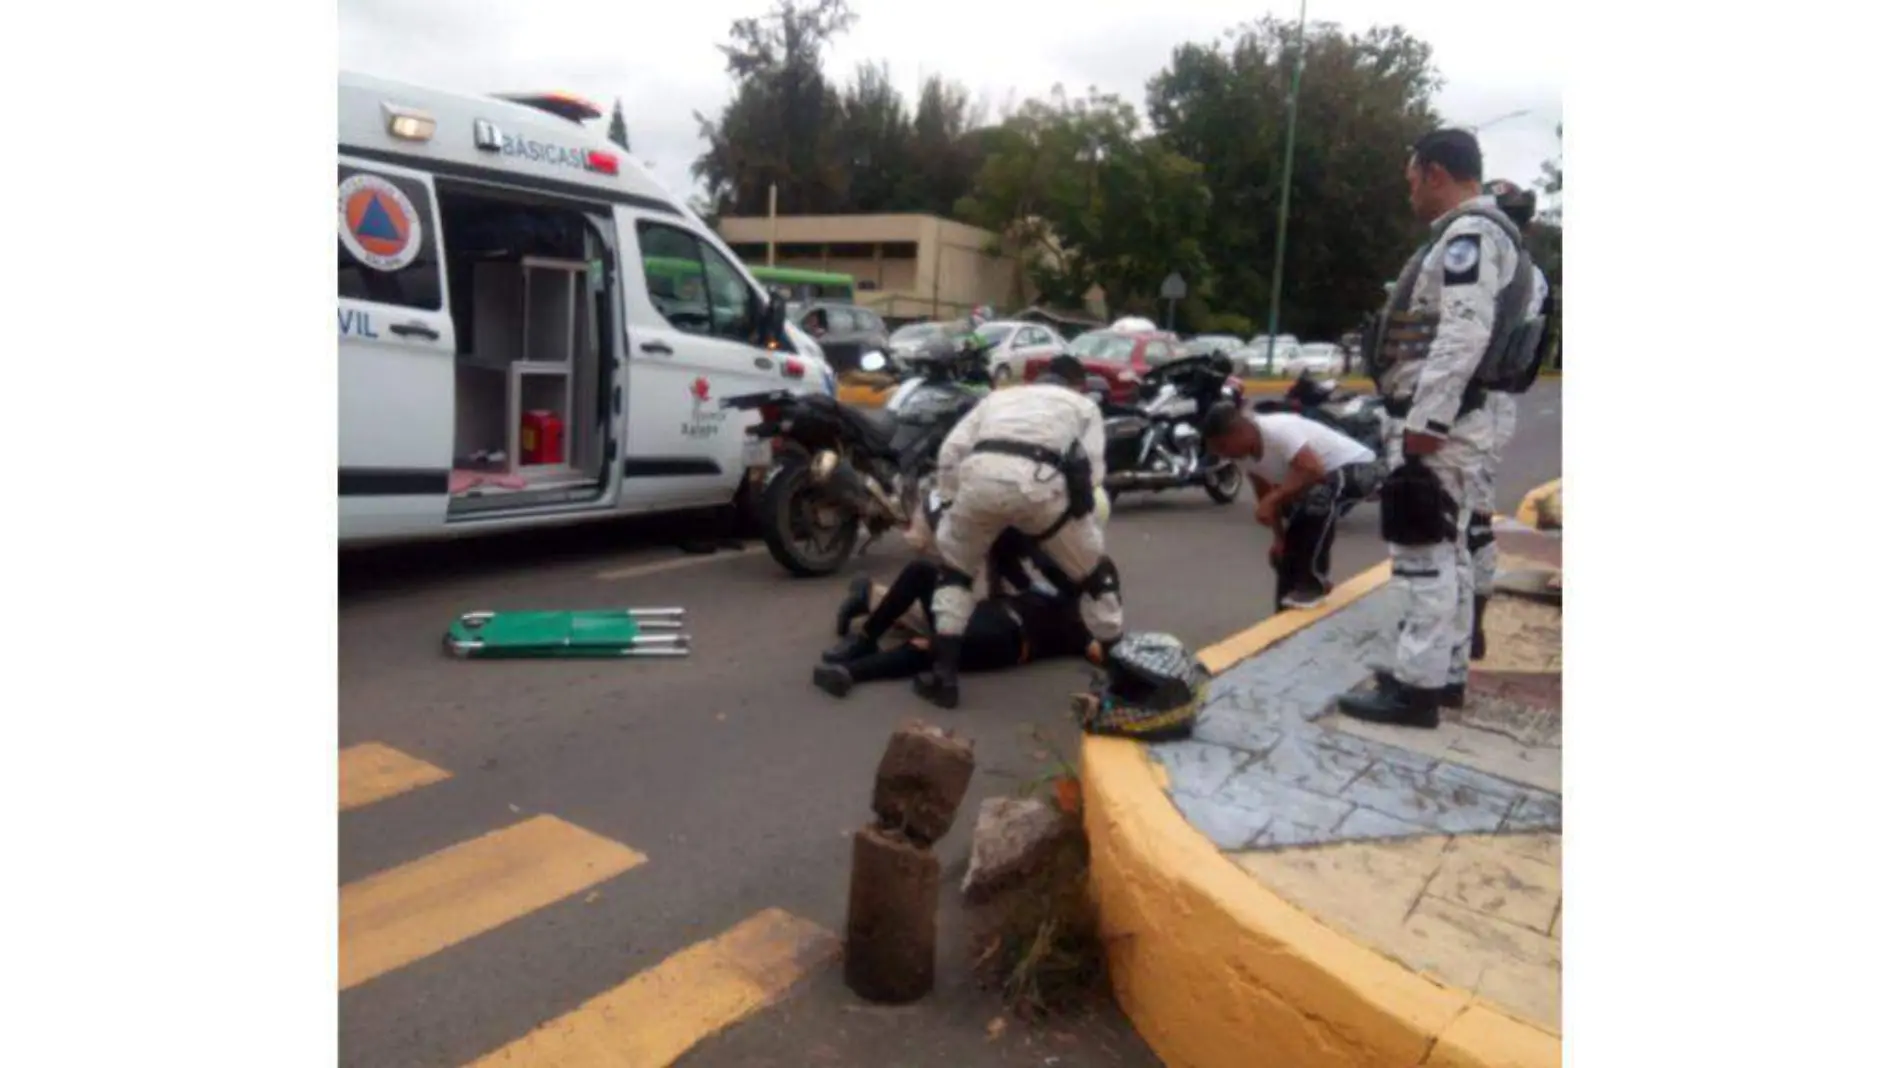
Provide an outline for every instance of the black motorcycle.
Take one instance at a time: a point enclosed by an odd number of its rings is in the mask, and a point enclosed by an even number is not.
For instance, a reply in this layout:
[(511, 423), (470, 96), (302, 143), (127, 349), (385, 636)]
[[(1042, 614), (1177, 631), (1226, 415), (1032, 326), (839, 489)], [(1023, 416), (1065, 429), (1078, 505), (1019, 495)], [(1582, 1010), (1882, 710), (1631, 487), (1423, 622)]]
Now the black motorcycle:
[(1218, 504), (1230, 503), (1238, 497), (1244, 480), (1239, 465), (1205, 451), (1198, 426), (1214, 404), (1223, 400), (1239, 404), (1244, 390), (1233, 376), (1231, 360), (1219, 354), (1180, 358), (1145, 372), (1139, 385), (1138, 404), (1125, 406), (1102, 401), (1106, 438), (1104, 487), (1112, 499), (1129, 490), (1154, 491), (1201, 486)]
[(1302, 372), (1282, 399), (1267, 399), (1255, 403), (1254, 410), (1260, 412), (1291, 412), (1313, 420), (1340, 432), (1367, 447), (1373, 454), (1381, 469), (1383, 465), (1387, 416), (1377, 396), (1339, 389), (1336, 380), (1319, 378), (1310, 370)]
[[(883, 408), (859, 408), (823, 394), (776, 391), (726, 398), (721, 407), (759, 411), (762, 419), (745, 434), (772, 441), (774, 460), (758, 502), (763, 538), (773, 558), (796, 577), (835, 574), (859, 547), (860, 534), (869, 531), (863, 549), (890, 529), (907, 525), (934, 479), (937, 454), (950, 429), (988, 392), (987, 361), (982, 346), (965, 341), (936, 344), (910, 358), (911, 373), (899, 383)], [(866, 354), (866, 370), (882, 370), (883, 356)]]

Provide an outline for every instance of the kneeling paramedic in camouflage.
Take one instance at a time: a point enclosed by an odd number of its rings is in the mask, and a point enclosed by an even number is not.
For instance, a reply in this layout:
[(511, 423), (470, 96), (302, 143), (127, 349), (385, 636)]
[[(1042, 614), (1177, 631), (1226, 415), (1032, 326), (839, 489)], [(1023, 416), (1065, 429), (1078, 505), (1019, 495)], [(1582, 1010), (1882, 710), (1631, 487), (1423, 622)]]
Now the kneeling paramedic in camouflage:
[(1406, 172), (1414, 214), (1431, 222), (1430, 238), (1405, 264), (1375, 329), (1364, 339), (1364, 364), (1375, 374), (1390, 421), (1386, 446), (1389, 475), (1381, 492), (1381, 535), (1392, 545), (1392, 577), (1404, 597), (1391, 671), (1378, 673), (1376, 690), (1341, 696), (1339, 711), (1362, 720), (1435, 728), (1440, 707), (1463, 705), (1474, 616), (1474, 574), (1467, 532), (1494, 421), (1486, 412), (1488, 390), (1520, 392), (1532, 382), (1540, 321), (1531, 305), (1533, 270), (1518, 227), (1481, 191), (1482, 157), (1476, 138), (1467, 131), (1448, 129), (1430, 133), (1415, 144)]
[(938, 490), (952, 502), (934, 533), (945, 568), (932, 602), (934, 668), (915, 679), (914, 690), (942, 708), (957, 707), (957, 670), (964, 633), (976, 601), (972, 580), (999, 534), (1012, 526), (1033, 538), (1062, 575), (1081, 589), (1080, 618), (1106, 652), (1123, 634), (1119, 580), (1114, 565), (1104, 554), (1103, 531), (1094, 514), (1095, 492), (1104, 476), (1104, 425), (1099, 407), (1083, 393), (1087, 377), (1079, 360), (1065, 354), (1050, 361), (1049, 379), (988, 394), (947, 436), (938, 456)]

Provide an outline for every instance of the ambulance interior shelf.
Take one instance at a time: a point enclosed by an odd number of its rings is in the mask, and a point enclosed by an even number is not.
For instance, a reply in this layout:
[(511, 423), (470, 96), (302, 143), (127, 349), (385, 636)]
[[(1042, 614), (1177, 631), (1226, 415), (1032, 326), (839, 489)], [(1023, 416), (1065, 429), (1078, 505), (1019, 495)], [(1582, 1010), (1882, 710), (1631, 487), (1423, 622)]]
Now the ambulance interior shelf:
[(589, 482), (586, 459), (597, 444), (597, 431), (576, 415), (591, 410), (599, 337), (591, 296), (591, 266), (587, 261), (524, 256), (518, 259), (476, 260), (472, 265), (472, 343), (457, 357), (456, 477), (451, 491), (459, 495), (505, 493)]

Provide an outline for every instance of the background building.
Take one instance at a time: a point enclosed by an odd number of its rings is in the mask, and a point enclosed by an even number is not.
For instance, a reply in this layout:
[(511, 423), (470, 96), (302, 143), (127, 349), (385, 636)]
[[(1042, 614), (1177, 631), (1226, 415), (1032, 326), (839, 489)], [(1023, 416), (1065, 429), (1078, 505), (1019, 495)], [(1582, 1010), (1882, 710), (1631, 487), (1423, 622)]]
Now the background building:
[(966, 314), (977, 305), (992, 305), (999, 313), (1031, 303), (1035, 299), (1015, 257), (1000, 252), (997, 234), (926, 214), (728, 217), (719, 221), (719, 234), (745, 263), (841, 272), (858, 278), (857, 304), (874, 309), (891, 322), (950, 319)]

